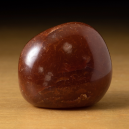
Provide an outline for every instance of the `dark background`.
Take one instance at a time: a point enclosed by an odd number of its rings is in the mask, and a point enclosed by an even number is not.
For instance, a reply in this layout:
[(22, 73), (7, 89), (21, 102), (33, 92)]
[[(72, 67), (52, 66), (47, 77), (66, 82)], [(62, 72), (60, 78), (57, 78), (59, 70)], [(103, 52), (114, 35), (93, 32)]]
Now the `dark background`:
[[(105, 40), (112, 54), (114, 52), (113, 48), (117, 49), (118, 43), (119, 40), (122, 45), (129, 43), (126, 40), (129, 34), (129, 6), (128, 2), (122, 1), (113, 2), (108, 1), (108, 2), (104, 1), (100, 2), (96, 1), (60, 1), (47, 1), (41, 0), (43, 1), (24, 1), (26, 2), (20, 1), (14, 1), (16, 2), (10, 1), (4, 1), (0, 2), (0, 54), (3, 55), (19, 55), (26, 43), (35, 36), (41, 32), (47, 29), (60, 24), (68, 22), (82, 22), (86, 23), (90, 25), (98, 31)], [(119, 54), (121, 50), (117, 50)]]
[(28, 24), (33, 24), (31, 25), (37, 24), (50, 23), (54, 25), (66, 22), (73, 21), (79, 21), (89, 23), (96, 22), (102, 20), (108, 20), (110, 23), (113, 19), (117, 19), (117, 22), (122, 21), (126, 22), (127, 19), (129, 19), (129, 6), (128, 2), (119, 1), (115, 2), (110, 2), (102, 1), (104, 2), (88, 1), (69, 1), (71, 2), (65, 1), (44, 1), (24, 2), (14, 1), (16, 2), (10, 1), (0, 2), (0, 25), (7, 24), (17, 24), (21, 25)]

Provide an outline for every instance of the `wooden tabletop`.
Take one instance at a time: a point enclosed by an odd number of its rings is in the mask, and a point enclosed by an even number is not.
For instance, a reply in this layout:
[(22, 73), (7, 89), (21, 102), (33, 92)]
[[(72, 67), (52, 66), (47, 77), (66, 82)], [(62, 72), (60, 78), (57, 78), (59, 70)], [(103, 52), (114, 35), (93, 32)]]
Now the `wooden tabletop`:
[(47, 23), (38, 25), (36, 24), (31, 25), (29, 24), (16, 25), (14, 24), (3, 24), (0, 28), (0, 129), (128, 129), (129, 127), (129, 28), (128, 24), (119, 23), (115, 22), (111, 22), (105, 21), (107, 22), (90, 23), (102, 36), (106, 42), (109, 49), (112, 60), (113, 70), (113, 75), (111, 84), (109, 89), (103, 98), (98, 103), (91, 107), (72, 110), (59, 110), (38, 108), (34, 107), (30, 104), (24, 100), (19, 90), (18, 77), (18, 61), (19, 55), (22, 50), (24, 46), (29, 40), (42, 31), (57, 24), (55, 23), (51, 24)]

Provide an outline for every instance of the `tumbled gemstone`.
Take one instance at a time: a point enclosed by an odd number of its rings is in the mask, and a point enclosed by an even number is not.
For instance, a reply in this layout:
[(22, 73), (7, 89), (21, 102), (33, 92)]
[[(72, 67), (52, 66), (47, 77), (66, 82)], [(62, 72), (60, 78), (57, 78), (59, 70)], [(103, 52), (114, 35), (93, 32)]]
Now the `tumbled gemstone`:
[(110, 84), (112, 75), (112, 68), (110, 56), (106, 45), (104, 41), (98, 32), (90, 26), (84, 23), (76, 22), (70, 22), (68, 23), (62, 24), (49, 29), (39, 34), (29, 41), (26, 45), (21, 53), (19, 60), (18, 72), (20, 89), (22, 94), (27, 101), (35, 106), (39, 107), (50, 108), (67, 108), (84, 107), (92, 105), (99, 101), (103, 97), (107, 90)]

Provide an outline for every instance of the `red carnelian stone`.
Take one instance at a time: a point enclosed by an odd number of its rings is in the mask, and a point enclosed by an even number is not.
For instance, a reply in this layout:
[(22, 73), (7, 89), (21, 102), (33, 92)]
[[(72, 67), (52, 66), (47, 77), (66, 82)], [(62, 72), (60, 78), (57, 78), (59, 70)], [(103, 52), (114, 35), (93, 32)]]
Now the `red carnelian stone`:
[(39, 34), (29, 41), (26, 45), (21, 53), (19, 60), (19, 65), (18, 70), (20, 89), (22, 94), (27, 101), (35, 106), (39, 107), (50, 108), (68, 108), (83, 107), (92, 105), (99, 101), (103, 97), (107, 90), (110, 84), (111, 80), (112, 72), (112, 68), (110, 56), (106, 45), (104, 41), (98, 32), (88, 25), (83, 23), (77, 22), (71, 22), (56, 26), (45, 31)]

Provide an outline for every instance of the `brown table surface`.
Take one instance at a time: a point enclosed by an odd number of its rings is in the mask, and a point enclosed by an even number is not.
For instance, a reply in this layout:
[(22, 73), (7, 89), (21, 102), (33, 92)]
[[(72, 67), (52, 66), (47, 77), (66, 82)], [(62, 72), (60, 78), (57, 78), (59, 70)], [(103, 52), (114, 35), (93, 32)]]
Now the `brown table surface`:
[(51, 26), (49, 23), (45, 24), (37, 25), (36, 24), (32, 25), (24, 25), (26, 24), (18, 25), (11, 24), (9, 25), (2, 25), (0, 28), (0, 129), (61, 129), (129, 129), (129, 26), (115, 22), (109, 24), (108, 21), (104, 23), (92, 23), (93, 27), (98, 30), (106, 42), (110, 52), (112, 60), (113, 69), (113, 73), (112, 82), (108, 91), (102, 99), (98, 103), (91, 107), (81, 109), (71, 110), (61, 110), (47, 109), (37, 108), (26, 102), (21, 95), (19, 90), (17, 69), (18, 65), (18, 61), (19, 55), (25, 44), (34, 36), (44, 30), (55, 25), (54, 22)]

